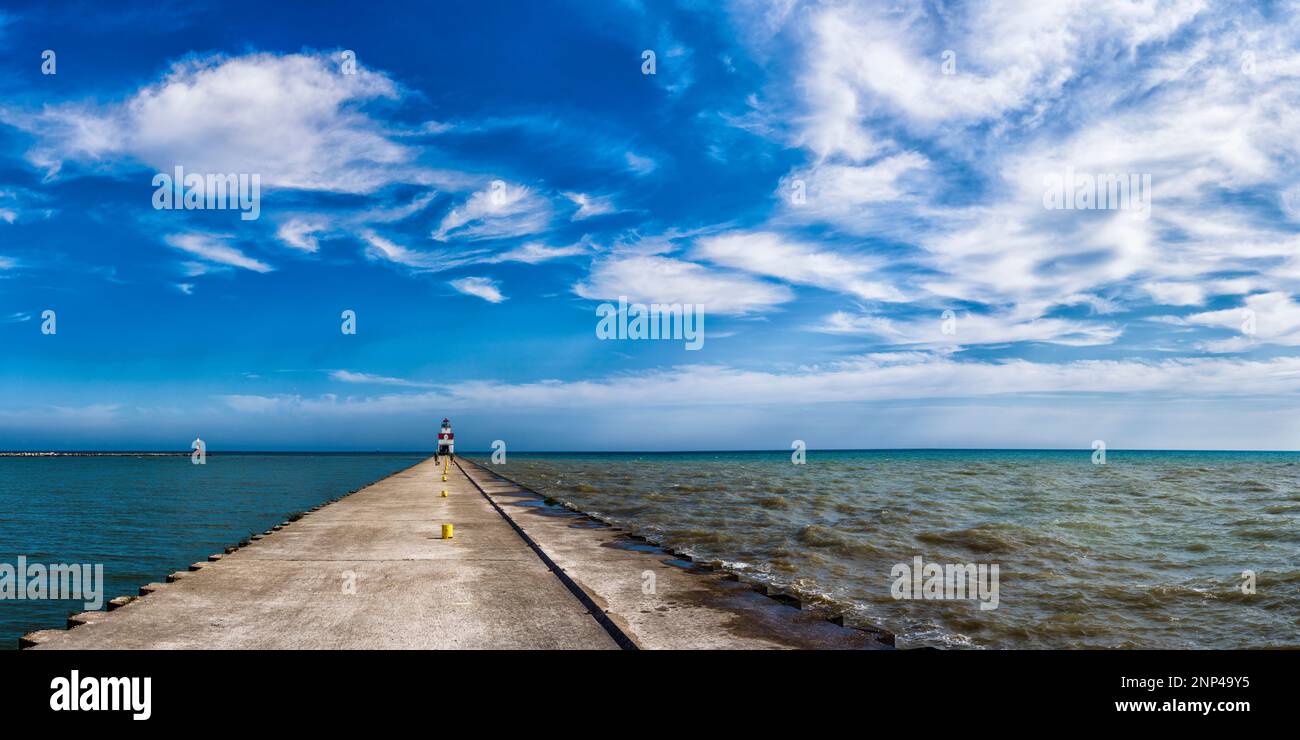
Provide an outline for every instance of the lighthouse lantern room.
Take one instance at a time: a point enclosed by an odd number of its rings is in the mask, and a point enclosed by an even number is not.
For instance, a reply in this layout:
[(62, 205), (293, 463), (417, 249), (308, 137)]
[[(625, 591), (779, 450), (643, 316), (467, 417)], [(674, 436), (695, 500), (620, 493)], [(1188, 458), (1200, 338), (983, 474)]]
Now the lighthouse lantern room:
[(444, 455), (450, 455), (454, 454), (454, 436), (449, 419), (445, 418), (442, 421), (442, 426), (438, 433), (437, 442), (437, 453), (439, 456)]

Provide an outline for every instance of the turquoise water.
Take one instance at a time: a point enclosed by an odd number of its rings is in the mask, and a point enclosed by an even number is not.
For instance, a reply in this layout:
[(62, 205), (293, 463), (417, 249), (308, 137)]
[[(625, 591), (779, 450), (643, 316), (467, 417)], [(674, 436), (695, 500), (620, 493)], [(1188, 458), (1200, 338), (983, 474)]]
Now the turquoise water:
[[(364, 486), (424, 459), (425, 455), (395, 454), (305, 455), (301, 454), (209, 455), (205, 465), (192, 465), (189, 457), (0, 457), (0, 561), (14, 565), (21, 554), (31, 563), (103, 563), (107, 598), (136, 593), (140, 585), (154, 581), (275, 524), (291, 514)], [(0, 600), (0, 649), (16, 648), (18, 636), (30, 630), (62, 627), (69, 613), (83, 611), (80, 601)]]
[[(1109, 451), (1105, 465), (1093, 465), (1091, 450), (1074, 451), (916, 451), (808, 452), (806, 465), (792, 465), (789, 452), (650, 454), (510, 454), (499, 472), (700, 559), (712, 560), (846, 614), (850, 621), (883, 627), (898, 634), (900, 646), (1031, 648), (1229, 648), (1300, 647), (1300, 453), (1170, 452)], [(982, 611), (977, 600), (897, 600), (891, 592), (893, 567), (917, 557), (939, 564), (998, 564), (999, 605)], [(1243, 571), (1255, 572), (1255, 594), (1242, 593)]]

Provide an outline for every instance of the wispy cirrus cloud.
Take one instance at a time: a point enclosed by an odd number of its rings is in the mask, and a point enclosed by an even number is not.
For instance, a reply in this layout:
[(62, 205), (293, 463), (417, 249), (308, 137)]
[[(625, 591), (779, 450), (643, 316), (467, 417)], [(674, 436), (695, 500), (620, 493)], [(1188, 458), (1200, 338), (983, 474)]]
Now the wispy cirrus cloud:
[(629, 150), (624, 156), (628, 170), (638, 176), (643, 176), (648, 175), (657, 170), (659, 166), (657, 161), (650, 157), (641, 155)]
[(480, 298), (490, 303), (500, 303), (508, 299), (502, 294), (498, 281), (485, 277), (465, 277), (450, 281), (449, 285), (460, 293)]
[[(1027, 111), (1027, 124), (1035, 124), (1034, 114), (1057, 101), (1068, 83), (1118, 52), (1133, 53), (1139, 45), (1166, 39), (1194, 18), (1204, 5), (1198, 1), (1134, 4), (1117, 1), (1096, 3), (1074, 1), (1046, 4), (1008, 2), (968, 5), (942, 11), (870, 2), (850, 2), (802, 7), (806, 12), (785, 17), (782, 21), (806, 24), (797, 29), (807, 54), (799, 76), (811, 114), (805, 120), (802, 142), (821, 157), (840, 156), (858, 163), (892, 145), (885, 122), (900, 124), (919, 134), (935, 135), (940, 124), (974, 125)], [(951, 74), (943, 74), (944, 51), (953, 51)]]
[(47, 206), (48, 196), (24, 187), (9, 187), (0, 190), (0, 220), (6, 224), (12, 225), (21, 221), (29, 221), (34, 216), (41, 218), (50, 218), (55, 211)]
[(327, 229), (323, 219), (293, 218), (283, 223), (278, 227), (276, 235), (279, 240), (292, 248), (309, 253), (316, 253), (319, 249), (317, 234)]
[(163, 240), (171, 246), (213, 264), (234, 267), (260, 273), (267, 273), (275, 270), (271, 265), (249, 256), (229, 243), (231, 239), (230, 235), (199, 233), (185, 233), (166, 235)]
[(565, 192), (562, 194), (579, 208), (571, 215), (571, 220), (577, 221), (618, 212), (611, 197), (607, 196), (589, 194), (578, 192)]
[(485, 189), (475, 192), (463, 203), (453, 208), (444, 216), (431, 236), (434, 240), (443, 241), (453, 238), (473, 241), (477, 240), (524, 236), (537, 233), (545, 229), (551, 219), (552, 207), (549, 200), (525, 186), (509, 184), (503, 181), (494, 181)]
[(518, 246), (480, 260), (485, 263), (518, 262), (528, 264), (536, 264), (562, 258), (588, 254), (592, 251), (586, 244), (580, 243), (564, 246), (552, 246), (538, 242), (527, 242)]
[(694, 246), (694, 256), (715, 264), (781, 280), (788, 283), (812, 286), (843, 293), (865, 300), (902, 301), (905, 295), (889, 279), (879, 274), (883, 265), (880, 260), (843, 254), (771, 232), (732, 232), (697, 239)]
[[(915, 248), (889, 250), (889, 261), (917, 312), (946, 304), (978, 304), (975, 314), (1006, 323), (999, 335), (1046, 342), (1057, 328), (1065, 341), (1109, 342), (1110, 330), (1080, 329), (1076, 322), (1050, 318), (1054, 310), (1084, 302), (1113, 314), (1151, 304), (1190, 306), (1255, 289), (1293, 293), (1300, 288), (1297, 225), (1246, 203), (1271, 203), (1282, 216), (1295, 212), (1297, 185), (1288, 163), (1300, 158), (1300, 145), (1285, 133), (1300, 109), (1300, 22), (1267, 9), (1242, 13), (1191, 0), (1159, 3), (999, 3), (943, 9), (872, 2), (796, 3), (781, 9), (740, 2), (731, 11), (757, 54), (794, 53), (802, 60), (779, 85), (769, 85), (761, 111), (768, 121), (789, 110), (781, 125), (745, 123), (761, 110), (753, 97), (741, 122), (747, 130), (807, 149), (808, 161), (791, 169), (774, 190), (775, 209), (766, 229), (794, 234), (805, 225)], [(1051, 210), (1044, 206), (1045, 179), (1068, 170), (1091, 175), (1149, 174), (1148, 214), (1116, 210)], [(916, 320), (899, 314), (852, 319), (856, 329), (907, 326)]]
[(299, 395), (241, 398), (239, 407), (272, 409), (287, 403), (304, 413), (331, 415), (462, 407), (538, 409), (600, 407), (621, 409), (690, 405), (705, 397), (711, 406), (747, 406), (756, 398), (781, 399), (782, 404), (813, 404), (902, 400), (980, 398), (1044, 393), (1058, 396), (1143, 394), (1165, 398), (1253, 397), (1268, 398), (1300, 392), (1300, 358), (1279, 358), (1261, 361), (1200, 358), (1155, 361), (1126, 360), (1122, 361), (1085, 360), (1057, 363), (1010, 360), (997, 362), (961, 361), (930, 352), (876, 353), (783, 373), (714, 365), (679, 366), (626, 376), (560, 381), (510, 383), (470, 379), (426, 393), (339, 398), (330, 394), (310, 399)]
[(1040, 318), (1016, 321), (1005, 316), (931, 312), (928, 316), (902, 320), (896, 320), (877, 315), (841, 312), (833, 312), (813, 328), (817, 331), (833, 334), (872, 336), (893, 345), (962, 346), (1024, 342), (1039, 342), (1079, 347), (1110, 344), (1122, 335), (1122, 329), (1111, 324), (1050, 318)]
[(587, 280), (576, 285), (573, 290), (579, 296), (595, 300), (616, 300), (622, 296), (636, 302), (657, 303), (702, 304), (708, 312), (741, 316), (764, 311), (792, 300), (795, 294), (787, 287), (751, 277), (742, 273), (711, 269), (692, 262), (661, 256), (632, 255), (611, 257), (599, 260), (593, 264)]
[(421, 387), (432, 387), (431, 384), (400, 378), (346, 370), (334, 370), (329, 372), (329, 377), (333, 380), (346, 383), (389, 386), (410, 387), (414, 388)]
[(474, 262), (485, 253), (481, 250), (462, 250), (458, 251), (444, 250), (421, 250), (405, 246), (369, 230), (365, 230), (359, 235), (367, 245), (365, 253), (369, 259), (384, 261), (426, 272), (443, 271)]

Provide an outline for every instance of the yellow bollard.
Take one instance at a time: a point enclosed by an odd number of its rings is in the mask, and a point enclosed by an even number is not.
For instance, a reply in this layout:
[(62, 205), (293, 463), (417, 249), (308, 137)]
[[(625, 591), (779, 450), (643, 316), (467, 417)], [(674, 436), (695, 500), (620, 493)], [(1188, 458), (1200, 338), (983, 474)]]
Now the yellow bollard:
[(448, 497), (448, 491), (444, 488), (441, 492), (441, 497)]
[(445, 473), (442, 477), (442, 482), (447, 482), (448, 479), (446, 474)]
[(453, 524), (442, 524), (442, 539), (453, 539)]

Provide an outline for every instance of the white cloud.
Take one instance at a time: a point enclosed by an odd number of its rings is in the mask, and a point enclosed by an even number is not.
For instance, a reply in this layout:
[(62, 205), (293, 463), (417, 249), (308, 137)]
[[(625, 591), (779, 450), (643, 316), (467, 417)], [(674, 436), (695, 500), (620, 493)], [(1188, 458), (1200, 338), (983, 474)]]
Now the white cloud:
[(372, 232), (363, 232), (362, 237), (369, 246), (365, 254), (372, 259), (378, 258), (412, 267), (433, 267), (436, 263), (432, 256), (397, 244)]
[[(803, 140), (820, 157), (839, 155), (857, 163), (878, 153), (889, 138), (873, 130), (872, 122), (889, 115), (921, 132), (932, 132), (940, 122), (977, 123), (1047, 103), (1059, 96), (1065, 85), (1094, 61), (1106, 62), (1145, 43), (1164, 39), (1196, 15), (1201, 2), (1141, 3), (1071, 1), (1048, 3), (997, 2), (953, 8), (931, 16), (919, 6), (848, 2), (809, 7), (792, 17), (801, 23), (807, 57), (801, 82), (810, 109)], [(941, 74), (942, 51), (955, 52), (955, 74)]]
[(404, 413), (460, 407), (522, 409), (626, 408), (751, 406), (755, 399), (779, 399), (784, 406), (901, 400), (1023, 397), (1029, 394), (1101, 394), (1153, 398), (1228, 398), (1292, 396), (1300, 390), (1300, 357), (1255, 361), (1203, 358), (1153, 361), (1084, 360), (1060, 363), (1038, 363), (1025, 360), (994, 362), (957, 361), (946, 355), (927, 352), (902, 352), (870, 355), (785, 373), (741, 369), (723, 365), (695, 365), (589, 380), (506, 383), (484, 380), (464, 380), (437, 392), (340, 399), (332, 394), (311, 400), (297, 396), (227, 396), (226, 402), (240, 409), (282, 410), (289, 408), (307, 414)]
[(28, 157), (54, 174), (66, 159), (92, 163), (126, 155), (158, 171), (169, 172), (178, 164), (191, 172), (260, 174), (264, 186), (348, 193), (370, 193), (394, 182), (430, 184), (458, 179), (456, 175), (414, 164), (416, 151), (396, 141), (385, 125), (360, 110), (368, 101), (401, 99), (403, 92), (387, 75), (361, 67), (355, 76), (339, 74), (337, 57), (327, 54), (288, 54), (256, 53), (238, 57), (214, 56), (191, 58), (175, 64), (160, 81), (142, 88), (122, 102), (103, 105), (88, 103), (50, 106), (35, 114), (8, 108), (0, 110), (0, 118), (36, 135), (38, 143)]
[[(301, 400), (296, 396), (264, 396), (241, 394), (233, 394), (220, 397), (232, 409), (241, 413), (265, 413), (282, 410), (295, 405), (295, 400)], [(332, 403), (335, 399), (333, 395), (321, 397), (323, 402)]]
[(491, 303), (500, 303), (507, 299), (501, 292), (497, 281), (484, 277), (466, 277), (450, 281), (449, 285), (459, 292), (480, 298)]
[(274, 268), (263, 262), (248, 256), (238, 249), (229, 245), (227, 241), (230, 237), (223, 235), (196, 233), (167, 235), (163, 240), (171, 246), (214, 264), (240, 268), (261, 273), (271, 272)]
[(740, 274), (711, 270), (695, 263), (659, 256), (634, 255), (626, 257), (612, 257), (595, 262), (586, 282), (577, 284), (574, 289), (579, 296), (594, 300), (613, 300), (624, 296), (633, 302), (660, 303), (702, 304), (706, 312), (736, 315), (752, 314), (792, 300), (795, 295), (788, 288)]
[(609, 196), (600, 196), (577, 192), (564, 192), (563, 195), (579, 207), (570, 219), (575, 221), (584, 220), (592, 217), (618, 212)]
[(330, 377), (334, 380), (347, 383), (409, 387), (430, 387), (429, 383), (423, 383), (399, 378), (345, 370), (330, 371)]
[(365, 230), (359, 236), (367, 244), (366, 255), (370, 260), (382, 260), (422, 271), (442, 271), (477, 261), (480, 251), (465, 251), (453, 252), (446, 250), (428, 251), (412, 249), (396, 243), (369, 230)]
[(1288, 295), (1280, 292), (1254, 294), (1246, 298), (1241, 307), (1193, 314), (1185, 317), (1185, 323), (1230, 329), (1238, 335), (1226, 339), (1207, 342), (1206, 349), (1213, 352), (1236, 352), (1245, 350), (1262, 343), (1286, 346), (1300, 346), (1300, 305)]
[(695, 243), (695, 256), (713, 263), (798, 284), (815, 286), (868, 300), (903, 301), (903, 294), (876, 274), (881, 265), (869, 260), (841, 255), (768, 232), (735, 232), (698, 239)]
[[(0, 190), (0, 220), (12, 225), (21, 220), (28, 221), (33, 214), (48, 219), (55, 211), (40, 205), (49, 199), (47, 195), (25, 188), (15, 186)], [(0, 121), (3, 121), (3, 115), (0, 115)]]
[(470, 381), (449, 390), (458, 397), (480, 404), (502, 406), (650, 406), (699, 403), (744, 405), (756, 398), (780, 399), (783, 404), (871, 401), (892, 399), (965, 398), (1042, 393), (1170, 394), (1177, 396), (1257, 395), (1290, 394), (1300, 390), (1300, 358), (1281, 358), (1260, 363), (1211, 359), (1169, 360), (1156, 362), (1091, 360), (1052, 364), (1015, 360), (1003, 362), (959, 362), (927, 352), (875, 355), (786, 374), (745, 370), (721, 366), (687, 366), (625, 378), (591, 381), (508, 384)]
[[(1098, 312), (1124, 311), (1126, 300), (1148, 296), (1165, 305), (1199, 305), (1218, 295), (1300, 290), (1300, 238), (1288, 224), (1241, 204), (1272, 199), (1292, 219), (1300, 198), (1292, 164), (1300, 158), (1300, 24), (1293, 15), (1242, 14), (1194, 0), (1125, 3), (1068, 1), (1055, 3), (996, 2), (945, 8), (850, 1), (773, 9), (765, 4), (739, 4), (735, 13), (757, 54), (785, 54), (791, 41), (802, 58), (784, 100), (776, 84), (763, 91), (770, 110), (786, 109), (793, 136), (774, 126), (756, 132), (805, 146), (810, 159), (784, 176), (777, 192), (781, 206), (768, 229), (813, 223), (829, 225), (838, 232), (920, 248), (890, 250), (890, 266), (913, 277), (901, 289), (930, 306), (954, 300), (976, 303), (1038, 337), (1052, 308), (1085, 300)], [(1069, 166), (1080, 174), (1151, 174), (1149, 218), (1125, 211), (1048, 211), (1042, 205), (1044, 178)], [(955, 75), (942, 74), (944, 50), (955, 51)], [(1258, 69), (1249, 73), (1241, 67), (1245, 49), (1256, 55)], [(805, 203), (792, 203), (796, 181), (803, 181)]]
[(928, 168), (929, 160), (918, 152), (906, 151), (881, 158), (869, 165), (858, 166), (839, 164), (819, 163), (808, 169), (794, 171), (783, 181), (787, 192), (791, 189), (788, 185), (794, 180), (802, 180), (808, 183), (810, 205), (826, 207), (837, 205), (847, 207), (898, 200), (908, 192), (900, 186), (900, 178), (911, 172)]
[(905, 228), (898, 225), (899, 218), (914, 213), (923, 206), (922, 194), (932, 194), (940, 189), (932, 179), (929, 160), (918, 152), (906, 151), (882, 157), (865, 165), (818, 161), (807, 167), (794, 169), (781, 180), (777, 195), (783, 205), (782, 216), (789, 221), (829, 223), (848, 233), (865, 235), (908, 234)]
[(431, 191), (417, 196), (409, 203), (396, 206), (384, 206), (369, 208), (351, 217), (351, 222), (363, 224), (393, 223), (402, 221), (424, 210), (436, 198), (436, 192)]
[(1169, 283), (1151, 282), (1142, 286), (1158, 304), (1176, 306), (1199, 305), (1205, 301), (1205, 292), (1201, 286), (1190, 283)]
[(279, 239), (290, 247), (309, 253), (318, 252), (319, 246), (316, 234), (325, 229), (325, 224), (321, 220), (299, 218), (295, 218), (287, 221), (279, 226), (276, 234)]
[(182, 293), (186, 295), (192, 295), (194, 290), (194, 284), (190, 283), (177, 283), (176, 288)]
[[(1157, 301), (1171, 305), (1197, 305), (1215, 293), (1240, 293), (1242, 288), (1293, 289), (1300, 273), (1276, 262), (1293, 260), (1300, 242), (1295, 234), (1256, 218), (1222, 196), (1224, 188), (1275, 190), (1289, 174), (1271, 160), (1300, 157), (1300, 144), (1276, 128), (1274, 106), (1261, 100), (1231, 76), (1247, 77), (1233, 70), (1206, 72), (1210, 79), (1170, 83), (1152, 94), (1142, 107), (1104, 113), (1064, 138), (1043, 137), (996, 162), (1002, 196), (991, 205), (933, 214), (936, 229), (917, 238), (930, 254), (921, 264), (941, 274), (926, 286), (937, 294), (990, 304), (1023, 303), (1027, 312), (1041, 311), (1059, 296), (1136, 284)], [(1045, 177), (1062, 173), (1068, 165), (1077, 173), (1123, 174), (1148, 173), (1151, 177), (1149, 218), (1135, 217), (1134, 211), (1045, 210), (1042, 205)], [(1300, 84), (1277, 85), (1269, 95), (1286, 97), (1300, 107)], [(1214, 276), (1229, 271), (1256, 274), (1223, 281)]]
[(943, 314), (937, 311), (927, 318), (899, 321), (878, 316), (850, 314), (846, 312), (834, 312), (814, 329), (825, 333), (871, 335), (895, 345), (963, 346), (1035, 341), (1071, 346), (1088, 346), (1110, 344), (1121, 335), (1121, 329), (1105, 324), (1046, 318), (1019, 321), (1000, 316), (953, 312), (953, 333), (945, 335)]
[(480, 260), (485, 263), (518, 262), (529, 264), (537, 264), (551, 260), (566, 257), (587, 254), (590, 250), (585, 244), (581, 243), (566, 246), (554, 247), (538, 242), (529, 242), (499, 254)]
[(546, 228), (551, 218), (551, 205), (547, 199), (520, 185), (513, 185), (497, 180), (484, 189), (474, 193), (462, 204), (452, 209), (447, 213), (431, 236), (434, 240), (444, 241), (450, 238), (474, 240), (522, 236), (539, 232)]
[(625, 159), (628, 169), (635, 174), (641, 176), (647, 175), (655, 171), (658, 167), (657, 162), (652, 158), (641, 156), (631, 151), (625, 152)]

